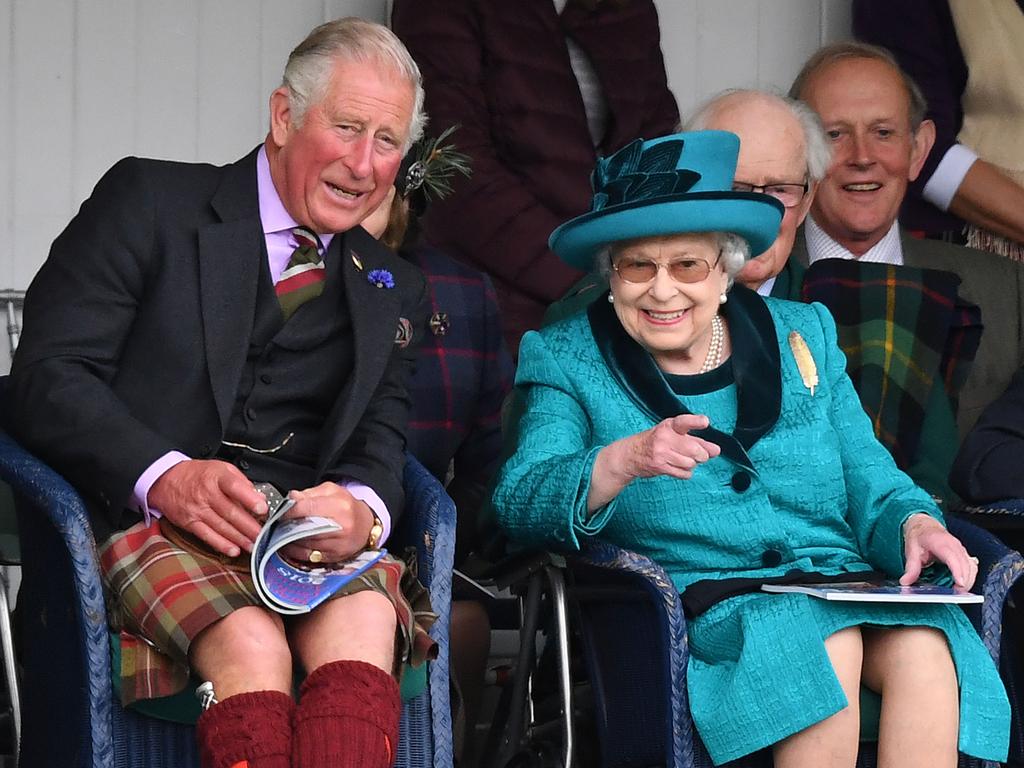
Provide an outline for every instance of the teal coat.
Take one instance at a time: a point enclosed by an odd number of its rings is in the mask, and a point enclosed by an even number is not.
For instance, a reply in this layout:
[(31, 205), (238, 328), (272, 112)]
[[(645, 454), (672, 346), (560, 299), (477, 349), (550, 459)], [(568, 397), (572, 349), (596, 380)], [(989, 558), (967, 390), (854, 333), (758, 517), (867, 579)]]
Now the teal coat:
[[(699, 579), (775, 576), (794, 569), (835, 574), (878, 569), (897, 577), (904, 569), (901, 525), (914, 512), (942, 517), (929, 496), (900, 471), (875, 438), (847, 374), (832, 318), (824, 307), (767, 299), (737, 285), (724, 308), (732, 343), (733, 383), (685, 399), (675, 396), (649, 355), (624, 332), (609, 304), (603, 300), (522, 340), (516, 385), (525, 401), (514, 452), (500, 472), (493, 500), (498, 519), (512, 538), (532, 544), (576, 549), (586, 537), (597, 537), (650, 556), (665, 568), (680, 591)], [(688, 625), (691, 656), (688, 677), (693, 718), (714, 761), (723, 762), (771, 744), (842, 709), (847, 703), (825, 653), (822, 640), (843, 627), (859, 624), (924, 624), (941, 628), (949, 639), (961, 681), (960, 750), (987, 759), (1005, 759), (1008, 737), (1009, 708), (995, 666), (960, 608), (946, 605), (886, 606), (830, 603), (803, 596), (754, 593), (722, 601)], [(588, 517), (585, 506), (594, 458), (603, 445), (653, 427), (658, 421), (686, 410), (708, 414), (712, 426), (699, 434), (722, 446), (722, 455), (698, 467), (690, 481), (659, 477), (634, 481), (607, 505)], [(794, 330), (806, 341), (816, 366), (818, 382), (811, 391), (797, 368), (788, 338)]]

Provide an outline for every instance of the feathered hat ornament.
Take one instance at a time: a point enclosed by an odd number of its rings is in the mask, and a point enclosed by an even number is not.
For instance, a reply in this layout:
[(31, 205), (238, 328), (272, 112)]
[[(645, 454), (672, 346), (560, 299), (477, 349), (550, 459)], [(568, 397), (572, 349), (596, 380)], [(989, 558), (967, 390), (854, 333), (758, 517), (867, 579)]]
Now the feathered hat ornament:
[[(431, 200), (444, 198), (451, 193), (453, 178), (457, 173), (467, 178), (472, 174), (470, 156), (456, 150), (454, 144), (444, 142), (460, 127), (453, 124), (435, 138), (425, 136), (413, 145), (403, 161), (396, 179), (396, 186), (399, 194), (408, 200), (413, 207), (425, 207)], [(419, 200), (413, 201), (414, 194)]]

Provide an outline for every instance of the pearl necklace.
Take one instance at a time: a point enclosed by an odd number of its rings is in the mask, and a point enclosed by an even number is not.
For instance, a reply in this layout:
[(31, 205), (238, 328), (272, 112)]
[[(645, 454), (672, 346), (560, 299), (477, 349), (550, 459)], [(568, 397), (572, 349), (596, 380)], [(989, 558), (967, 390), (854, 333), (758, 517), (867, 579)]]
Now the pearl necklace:
[(706, 373), (720, 366), (722, 362), (722, 356), (724, 344), (724, 323), (720, 315), (716, 314), (712, 321), (711, 338), (705, 359), (698, 373), (701, 374)]

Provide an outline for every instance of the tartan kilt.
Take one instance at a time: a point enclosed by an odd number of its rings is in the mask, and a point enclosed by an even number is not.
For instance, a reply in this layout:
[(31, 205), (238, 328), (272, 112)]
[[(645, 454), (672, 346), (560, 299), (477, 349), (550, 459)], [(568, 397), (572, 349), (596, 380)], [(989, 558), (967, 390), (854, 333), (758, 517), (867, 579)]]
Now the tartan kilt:
[[(137, 700), (163, 697), (181, 692), (189, 684), (188, 652), (192, 641), (207, 627), (237, 609), (249, 606), (266, 607), (257, 595), (246, 556), (230, 560), (216, 554), (179, 546), (179, 535), (165, 536), (161, 522), (147, 527), (143, 521), (110, 537), (98, 550), (111, 627), (120, 633), (121, 655), (121, 699), (126, 706)], [(395, 608), (398, 627), (396, 635), (396, 670), (406, 664), (417, 666), (437, 655), (437, 648), (427, 631), (437, 616), (432, 612), (427, 591), (416, 577), (414, 550), (403, 560), (389, 554), (333, 595), (330, 600), (370, 589), (387, 597)], [(283, 616), (286, 626), (290, 617)]]

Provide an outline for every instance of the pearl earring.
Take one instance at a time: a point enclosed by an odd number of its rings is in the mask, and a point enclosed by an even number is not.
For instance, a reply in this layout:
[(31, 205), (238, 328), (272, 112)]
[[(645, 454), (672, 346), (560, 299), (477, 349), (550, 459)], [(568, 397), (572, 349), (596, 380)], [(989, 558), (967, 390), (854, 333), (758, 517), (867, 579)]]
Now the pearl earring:
[(610, 293), (607, 295), (607, 299), (608, 303), (614, 303), (614, 296)]
[(719, 298), (720, 304), (724, 304), (726, 303), (728, 299), (727, 295), (725, 292), (721, 293)]

